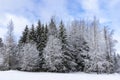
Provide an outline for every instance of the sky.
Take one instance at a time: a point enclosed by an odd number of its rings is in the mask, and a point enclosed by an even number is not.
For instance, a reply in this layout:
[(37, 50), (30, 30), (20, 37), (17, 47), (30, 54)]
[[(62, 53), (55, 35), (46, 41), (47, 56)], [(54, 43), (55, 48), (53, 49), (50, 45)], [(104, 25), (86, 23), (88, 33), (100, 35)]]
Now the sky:
[(26, 24), (28, 25), (32, 25), (31, 23), (35, 24), (39, 19), (44, 23), (46, 23), (50, 20), (51, 16), (55, 16), (58, 20), (62, 20), (61, 19), (67, 22), (72, 21), (70, 20), (78, 19), (82, 18), (89, 19), (93, 18), (95, 16), (99, 19), (100, 23), (104, 25), (109, 27), (109, 28), (114, 30), (114, 40), (115, 38), (118, 42), (116, 46), (116, 51), (120, 53), (120, 36), (119, 38), (120, 31), (119, 26), (120, 28), (120, 21), (119, 23), (120, 15), (120, 0), (0, 0), (0, 38), (1, 36), (3, 39), (6, 34), (7, 29), (6, 29), (9, 22), (12, 18), (12, 20), (14, 24), (14, 32), (17, 40), (21, 34), (21, 33), (24, 29)]

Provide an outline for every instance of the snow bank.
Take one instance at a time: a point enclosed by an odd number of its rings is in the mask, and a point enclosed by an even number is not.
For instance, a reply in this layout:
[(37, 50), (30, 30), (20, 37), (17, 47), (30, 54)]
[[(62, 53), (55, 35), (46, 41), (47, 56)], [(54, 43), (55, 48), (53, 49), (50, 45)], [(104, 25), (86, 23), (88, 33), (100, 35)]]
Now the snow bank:
[(0, 80), (120, 80), (120, 74), (114, 73), (116, 74), (98, 74), (100, 75), (94, 74), (80, 73), (49, 73), (45, 72), (47, 73), (39, 72), (27, 72), (15, 71), (11, 70), (9, 71), (0, 71)]

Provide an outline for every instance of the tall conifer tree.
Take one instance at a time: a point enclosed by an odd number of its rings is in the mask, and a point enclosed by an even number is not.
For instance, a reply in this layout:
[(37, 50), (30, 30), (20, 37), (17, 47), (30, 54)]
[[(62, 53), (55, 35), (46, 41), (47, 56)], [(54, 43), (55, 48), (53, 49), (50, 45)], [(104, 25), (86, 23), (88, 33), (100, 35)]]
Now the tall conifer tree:
[(27, 24), (25, 28), (19, 41), (19, 45), (20, 44), (28, 43), (29, 41), (29, 29)]

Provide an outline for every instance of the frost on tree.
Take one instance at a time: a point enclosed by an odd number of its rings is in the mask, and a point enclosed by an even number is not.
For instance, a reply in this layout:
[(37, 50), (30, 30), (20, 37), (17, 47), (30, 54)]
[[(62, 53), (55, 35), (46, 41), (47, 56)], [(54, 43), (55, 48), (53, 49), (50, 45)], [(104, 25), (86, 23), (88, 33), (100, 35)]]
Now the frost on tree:
[(57, 35), (57, 28), (55, 23), (55, 19), (53, 18), (51, 18), (51, 20), (49, 24), (49, 29), (48, 27), (49, 31), (48, 29), (48, 35), (53, 35), (57, 37), (58, 33)]
[(6, 37), (6, 53), (8, 57), (8, 59), (9, 69), (14, 67), (14, 60), (15, 62), (14, 58), (13, 54), (14, 55), (15, 44), (14, 35), (14, 26), (12, 21), (12, 19), (8, 25), (7, 29), (8, 29)]
[(77, 71), (83, 71), (86, 63), (84, 62), (89, 59), (88, 53), (89, 49), (89, 48), (86, 41), (84, 37), (84, 27), (83, 29), (84, 25), (83, 24), (78, 22), (79, 21), (73, 21), (72, 26), (71, 24), (71, 29), (68, 40), (69, 42), (69, 46), (70, 44), (73, 54), (74, 59), (73, 57), (74, 61), (75, 59), (75, 63), (77, 63), (77, 67), (76, 65)]
[(68, 43), (66, 30), (62, 21), (61, 20), (59, 27), (59, 33), (58, 38), (60, 39), (62, 47), (62, 51), (63, 59), (62, 58), (64, 67), (63, 69), (65, 69), (62, 71), (67, 72), (71, 72), (76, 70), (76, 65), (77, 65), (74, 61), (73, 56), (71, 50), (71, 48), (70, 48)]
[(23, 32), (23, 34), (19, 41), (18, 45), (16, 44), (15, 43), (13, 31), (13, 25), (12, 21), (9, 23), (6, 37), (6, 41), (3, 45), (2, 40), (0, 37), (0, 70), (13, 69), (23, 70), (28, 71), (43, 71), (64, 72), (70, 72), (79, 71), (90, 72), (105, 73), (120, 72), (120, 64), (119, 66), (120, 60), (120, 56), (118, 55), (114, 55), (115, 53), (115, 48), (114, 50), (115, 42), (116, 42), (113, 38), (113, 32), (106, 27), (101, 27), (98, 20), (95, 17), (93, 21), (78, 20), (74, 20), (72, 23), (68, 23), (72, 25), (70, 25), (70, 30), (66, 31), (65, 26), (61, 20), (61, 22), (59, 26), (59, 28), (57, 28), (57, 24), (55, 23), (54, 18), (52, 18), (48, 26), (43, 24), (42, 25), (40, 21), (38, 21), (38, 25), (34, 27), (33, 24), (31, 29), (29, 29), (27, 25), (25, 29)]
[(7, 58), (8, 60), (6, 52), (6, 48), (3, 42), (2, 43), (2, 38), (0, 38), (0, 70), (4, 70), (8, 69), (9, 66), (7, 60), (8, 62)]
[[(87, 35), (86, 39), (88, 43), (89, 49), (90, 61), (88, 61), (88, 64), (86, 66), (86, 72), (95, 72), (99, 73), (106, 72), (111, 73), (113, 70), (113, 61), (112, 56), (114, 52), (114, 50), (113, 46), (110, 46), (114, 44), (114, 41), (111, 34), (108, 33), (108, 29), (104, 28), (105, 29), (101, 29), (99, 24), (98, 19), (97, 21), (95, 17), (93, 22), (91, 22), (91, 23), (86, 30), (87, 31)], [(109, 42), (110, 40), (110, 44)]]
[(25, 44), (18, 54), (20, 55), (20, 60), (19, 65), (21, 69), (21, 70), (30, 71), (35, 71), (39, 69), (39, 65), (38, 67), (39, 63), (38, 65), (39, 61), (39, 52), (36, 48), (36, 45), (34, 44), (29, 43)]
[(6, 61), (5, 49), (5, 47), (0, 47), (0, 70), (3, 70), (7, 68), (7, 65), (5, 59)]
[(62, 61), (62, 56), (63, 58), (62, 51), (62, 46), (60, 40), (55, 37), (51, 35), (51, 37), (50, 35), (47, 43), (47, 46), (45, 47), (43, 56), (45, 60), (45, 65), (42, 67), (48, 70), (46, 71), (50, 71), (61, 72), (63, 68)]

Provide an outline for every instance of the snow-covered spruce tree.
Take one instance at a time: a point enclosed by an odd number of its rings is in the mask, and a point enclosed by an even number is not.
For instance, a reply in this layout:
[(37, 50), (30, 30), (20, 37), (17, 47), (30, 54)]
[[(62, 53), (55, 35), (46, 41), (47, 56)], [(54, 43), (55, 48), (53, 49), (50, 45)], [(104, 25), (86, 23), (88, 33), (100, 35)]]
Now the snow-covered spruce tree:
[(8, 69), (8, 65), (6, 52), (6, 48), (3, 42), (2, 43), (2, 38), (0, 38), (0, 70), (7, 70)]
[(46, 42), (47, 37), (46, 39), (47, 36), (45, 36), (45, 30), (44, 25), (42, 25), (41, 32), (41, 41), (39, 45), (40, 49), (39, 47), (39, 51), (40, 55), (39, 53), (40, 59), (40, 65), (39, 63), (41, 71), (44, 71), (44, 68), (42, 67), (45, 63), (43, 55), (43, 51), (46, 45), (47, 40)]
[(29, 71), (38, 71), (39, 67), (39, 51), (37, 49), (35, 44), (29, 43), (25, 43), (27, 44), (24, 44), (17, 54), (19, 55), (19, 68), (20, 70)]
[(21, 45), (29, 42), (29, 31), (28, 26), (27, 24), (23, 32), (21, 38), (20, 36), (19, 45)]
[(34, 26), (33, 24), (29, 32), (29, 41), (35, 43), (37, 39), (36, 38), (36, 33), (34, 27)]
[(14, 53), (15, 49), (15, 45), (16, 47), (15, 43), (13, 31), (14, 30), (14, 26), (12, 21), (12, 19), (8, 25), (8, 29), (6, 37), (6, 49), (7, 61), (9, 65), (9, 69), (13, 69), (15, 64), (14, 62), (16, 60), (14, 59), (15, 57), (14, 58), (15, 52)]
[(43, 71), (43, 68), (42, 67), (44, 63), (43, 54), (43, 50), (46, 44), (46, 40), (44, 35), (45, 33), (44, 25), (41, 25), (41, 22), (39, 20), (38, 23), (36, 30), (36, 37), (37, 41), (36, 39), (37, 50), (39, 51), (39, 59), (40, 57), (39, 65), (40, 71)]
[[(29, 38), (30, 36), (29, 37), (30, 31), (28, 27), (28, 26), (27, 24), (23, 32), (22, 33), (22, 34), (19, 40), (18, 44), (16, 48), (16, 63), (17, 61), (16, 65), (16, 69), (20, 70), (21, 69), (20, 67), (21, 63), (20, 65), (21, 57), (23, 57), (19, 54), (22, 49), (24, 45), (30, 42)], [(32, 29), (31, 28), (31, 30), (32, 30)]]
[(4, 65), (5, 59), (5, 49), (2, 47), (0, 47), (0, 70), (1, 70), (5, 69), (3, 68), (7, 66)]
[(48, 39), (48, 27), (46, 23), (44, 31), (44, 39), (45, 47)]
[(63, 59), (62, 50), (62, 46), (60, 40), (52, 35), (50, 35), (48, 39), (48, 41), (46, 47), (44, 48), (44, 52), (43, 56), (45, 61), (45, 64), (43, 66), (47, 71), (58, 72), (62, 72), (63, 68), (62, 59)]
[(75, 71), (75, 68), (76, 64), (73, 60), (73, 57), (71, 56), (73, 56), (70, 49), (67, 39), (67, 35), (66, 30), (62, 21), (61, 20), (59, 27), (59, 33), (58, 38), (60, 39), (62, 47), (63, 63), (63, 67), (64, 65), (63, 72), (70, 72)]
[(39, 44), (41, 41), (41, 36), (42, 26), (40, 20), (39, 20), (37, 25), (36, 28), (36, 35), (37, 41), (36, 41), (38, 49), (37, 47), (38, 51), (39, 49)]
[(3, 47), (4, 44), (2, 38), (0, 38), (0, 47)]
[(51, 20), (49, 24), (48, 31), (48, 35), (54, 35), (56, 38), (58, 36), (57, 29), (56, 25), (55, 20), (54, 18), (51, 18)]
[(66, 43), (67, 45), (67, 37), (66, 30), (62, 21), (60, 23), (59, 29), (59, 33), (58, 37), (61, 41), (63, 47), (62, 47), (63, 49)]
[(40, 49), (38, 50), (42, 53), (45, 46), (45, 31), (44, 33), (45, 29), (43, 24), (41, 30), (41, 38), (40, 36), (41, 42), (39, 44)]
[(40, 46), (41, 42), (42, 30), (43, 32), (42, 27), (42, 26), (40, 21), (39, 20), (36, 28), (36, 34), (37, 42), (36, 40), (37, 45), (36, 43), (37, 47), (37, 48), (40, 52), (41, 50), (41, 44)]
[(42, 31), (41, 36), (41, 40), (40, 45), (41, 47), (39, 51), (40, 55), (39, 53), (40, 61), (39, 63), (40, 71), (45, 71), (45, 68), (42, 66), (46, 63), (45, 62), (43, 55), (44, 54), (43, 51), (46, 46), (48, 39), (48, 33), (47, 24), (44, 28), (44, 25), (42, 25), (42, 29), (41, 33)]
[(69, 42), (70, 47), (71, 45), (71, 50), (73, 51), (71, 51), (73, 55), (73, 58), (75, 62), (77, 65), (76, 66), (76, 70), (79, 71), (84, 71), (85, 63), (86, 60), (89, 60), (89, 55), (88, 54), (89, 48), (86, 41), (84, 37), (84, 33), (82, 32), (83, 30), (82, 26), (83, 27), (83, 25), (82, 25), (77, 21), (73, 21), (71, 27), (71, 29), (68, 40)]

